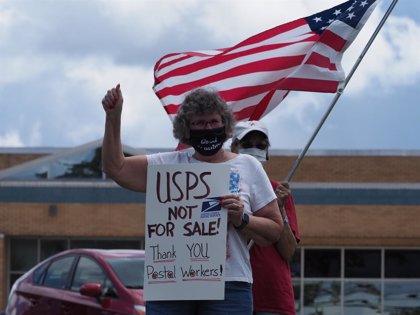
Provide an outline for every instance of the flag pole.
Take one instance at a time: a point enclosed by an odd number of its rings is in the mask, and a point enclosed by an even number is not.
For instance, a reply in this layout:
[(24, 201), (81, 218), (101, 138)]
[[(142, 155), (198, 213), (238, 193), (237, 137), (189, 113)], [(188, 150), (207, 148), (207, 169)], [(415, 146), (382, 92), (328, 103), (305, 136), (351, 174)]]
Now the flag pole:
[(338, 90), (329, 107), (309, 140), (304, 148), (299, 155), (285, 179), (285, 181), (289, 182), (297, 169), (308, 150), (313, 141), (335, 105), (343, 93), (344, 90), (362, 60), (375, 39), (380, 30), (391, 13), (395, 6), (398, 0), (393, 0), (385, 14), (360, 55), (353, 66), (345, 80), (343, 86)]

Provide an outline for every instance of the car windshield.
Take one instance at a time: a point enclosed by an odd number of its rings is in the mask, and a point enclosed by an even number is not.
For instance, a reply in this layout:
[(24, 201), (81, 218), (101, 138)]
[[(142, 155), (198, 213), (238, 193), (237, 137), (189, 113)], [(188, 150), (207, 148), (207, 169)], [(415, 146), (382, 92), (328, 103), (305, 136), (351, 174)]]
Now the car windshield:
[(111, 267), (124, 286), (131, 289), (142, 289), (144, 280), (144, 258), (129, 257), (131, 258), (116, 258), (108, 259), (107, 262)]

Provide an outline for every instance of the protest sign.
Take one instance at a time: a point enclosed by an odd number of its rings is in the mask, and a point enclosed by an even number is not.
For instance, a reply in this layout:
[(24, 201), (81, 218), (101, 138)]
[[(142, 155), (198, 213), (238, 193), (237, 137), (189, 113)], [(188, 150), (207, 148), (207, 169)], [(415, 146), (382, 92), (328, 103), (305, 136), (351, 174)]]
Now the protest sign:
[(206, 299), (211, 300), (224, 299), (224, 272), (226, 257), (227, 211), (220, 206), (220, 197), (229, 193), (229, 178), (230, 166), (222, 164), (198, 163), (196, 164), (159, 165), (149, 165), (148, 170), (146, 201), (146, 209), (145, 248), (146, 252), (145, 265), (145, 299), (149, 301), (158, 300), (199, 300)]

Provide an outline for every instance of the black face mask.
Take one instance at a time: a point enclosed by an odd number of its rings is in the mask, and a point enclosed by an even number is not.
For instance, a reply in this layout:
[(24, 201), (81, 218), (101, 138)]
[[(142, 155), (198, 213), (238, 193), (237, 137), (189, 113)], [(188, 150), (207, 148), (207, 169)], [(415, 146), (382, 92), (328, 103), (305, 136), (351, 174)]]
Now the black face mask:
[(194, 130), (190, 130), (190, 136), (191, 144), (196, 151), (201, 154), (205, 156), (210, 156), (216, 153), (221, 149), (223, 144), (226, 139), (225, 127), (219, 127), (221, 128), (208, 129)]

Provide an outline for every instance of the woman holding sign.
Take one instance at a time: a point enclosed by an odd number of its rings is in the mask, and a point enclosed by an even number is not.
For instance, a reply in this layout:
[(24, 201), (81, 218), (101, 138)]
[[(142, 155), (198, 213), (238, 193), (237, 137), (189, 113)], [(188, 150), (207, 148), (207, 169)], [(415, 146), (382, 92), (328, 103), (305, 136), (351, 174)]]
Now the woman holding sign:
[(182, 144), (194, 147), (193, 151), (188, 150), (127, 157), (123, 155), (121, 140), (121, 118), (123, 103), (123, 97), (119, 85), (108, 91), (101, 102), (106, 113), (105, 133), (102, 150), (103, 166), (104, 172), (121, 186), (128, 189), (140, 192), (146, 192), (148, 166), (155, 165), (202, 163), (205, 170), (205, 163), (222, 163), (228, 165), (231, 171), (230, 179), (231, 193), (221, 197), (221, 207), (227, 209), (228, 225), (226, 239), (226, 261), (224, 273), (225, 285), (224, 300), (192, 300), (148, 301), (146, 307), (148, 315), (162, 314), (197, 315), (222, 315), (227, 314), (252, 315), (252, 275), (247, 244), (250, 239), (260, 245), (268, 245), (277, 241), (283, 228), (283, 223), (277, 203), (276, 197), (266, 173), (259, 162), (249, 155), (232, 153), (223, 149), (223, 145), (227, 138), (231, 137), (235, 120), (225, 101), (216, 92), (204, 89), (198, 89), (191, 92), (186, 96), (174, 119), (173, 130), (174, 137)]

